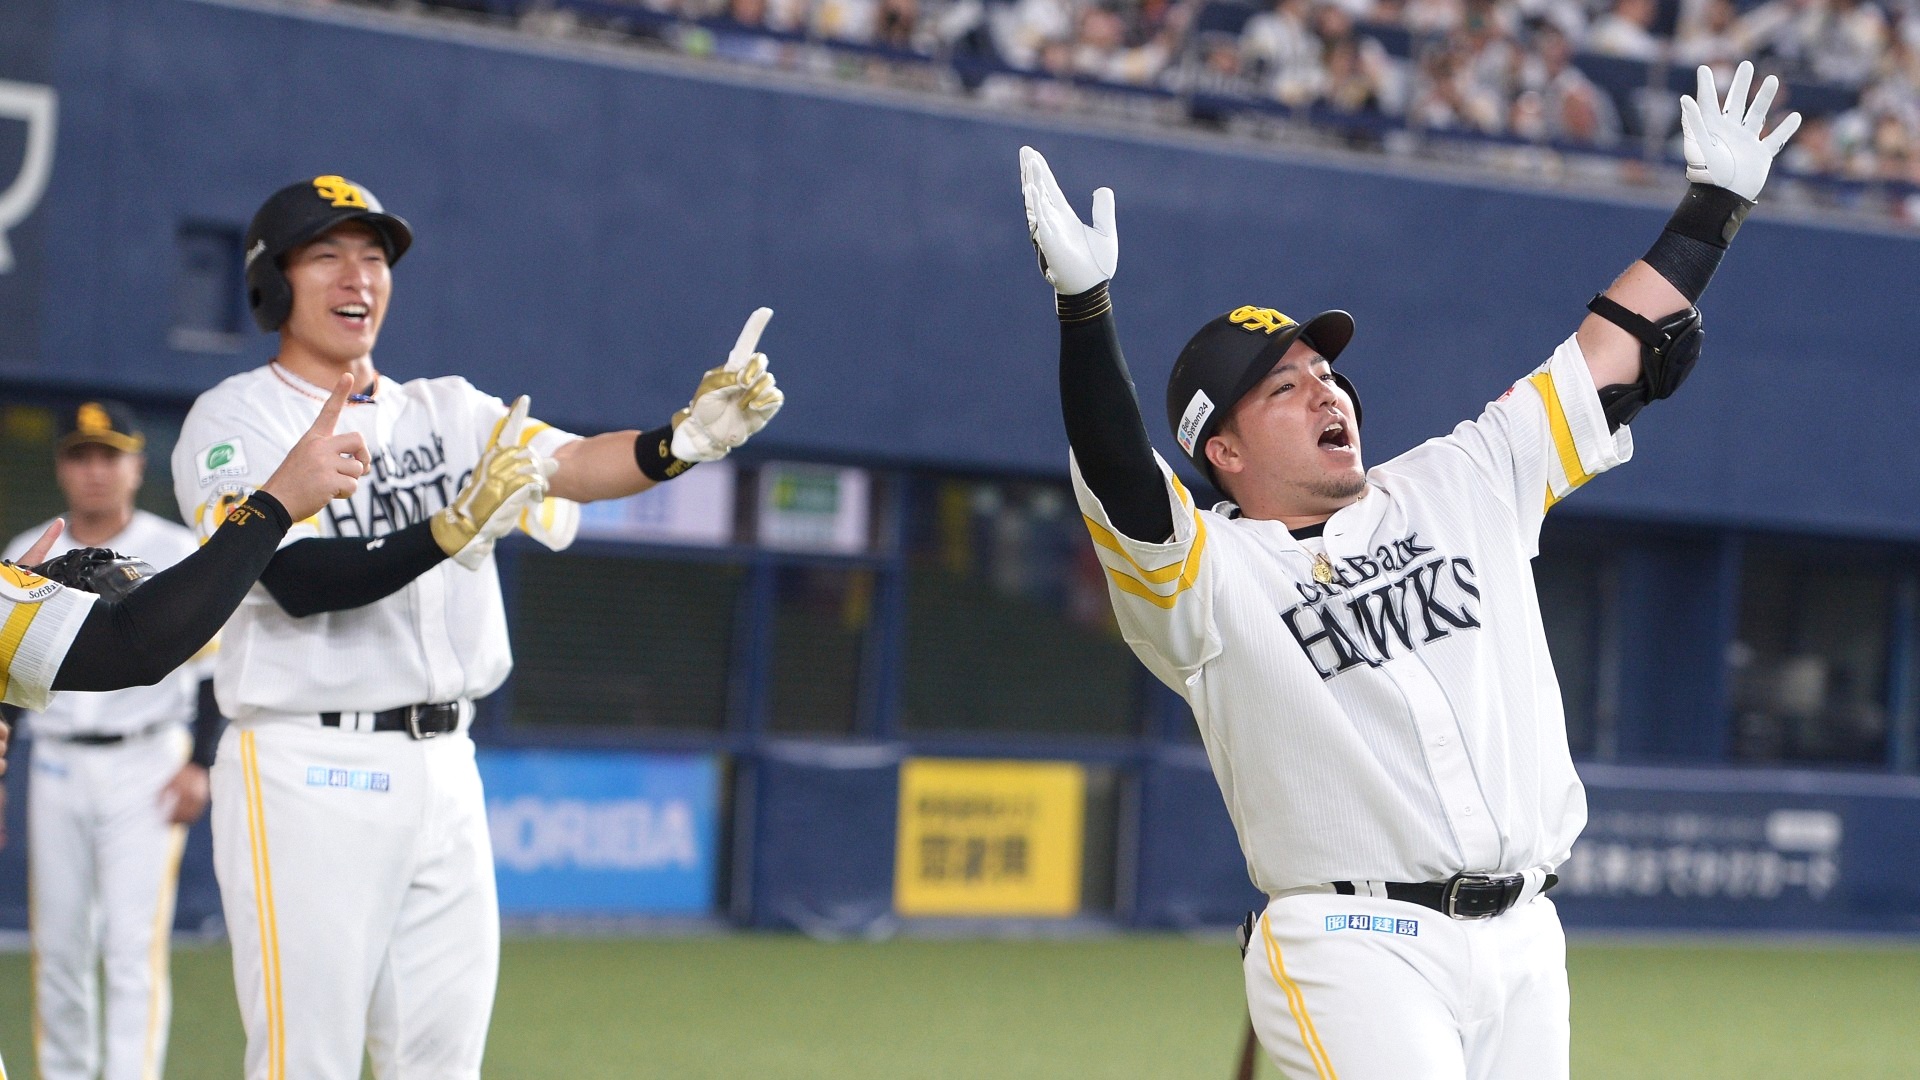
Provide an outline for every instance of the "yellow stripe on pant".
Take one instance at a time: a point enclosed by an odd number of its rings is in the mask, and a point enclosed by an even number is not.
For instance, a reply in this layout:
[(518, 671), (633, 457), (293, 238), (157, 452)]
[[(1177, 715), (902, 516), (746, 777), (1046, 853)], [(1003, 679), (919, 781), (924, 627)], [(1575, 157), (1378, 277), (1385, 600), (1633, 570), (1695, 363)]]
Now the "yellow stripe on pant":
[(252, 856), (257, 918), (262, 950), (262, 982), (268, 1034), (267, 1063), (267, 1080), (286, 1080), (286, 1055), (277, 934), (272, 895), (270, 862), (268, 856), (263, 791), (259, 773), (254, 732), (240, 733), (240, 748), (246, 791), (250, 848)]
[(162, 996), (168, 991), (170, 976), (170, 936), (177, 896), (178, 876), (187, 835), (187, 826), (176, 824), (169, 830), (169, 850), (156, 901), (149, 960), (150, 997), (148, 1007), (148, 1023), (142, 1058), (142, 1080), (160, 1080), (160, 1067), (157, 1051), (161, 1029)]
[(1316, 1030), (1306, 1008), (1302, 991), (1286, 973), (1277, 941), (1273, 937), (1266, 915), (1262, 915), (1259, 921), (1271, 974), (1287, 998), (1290, 1010), (1299, 1028), (1302, 1043), (1308, 1053), (1320, 1080), (1338, 1080), (1329, 1058), (1318, 1038)]

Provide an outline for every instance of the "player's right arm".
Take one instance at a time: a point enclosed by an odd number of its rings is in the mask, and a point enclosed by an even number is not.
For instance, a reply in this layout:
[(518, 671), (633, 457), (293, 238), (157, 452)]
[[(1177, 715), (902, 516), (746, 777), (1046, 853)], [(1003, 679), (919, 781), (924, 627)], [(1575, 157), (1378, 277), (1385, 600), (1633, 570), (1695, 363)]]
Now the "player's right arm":
[(1024, 146), (1019, 156), (1028, 227), (1046, 278), (1055, 287), (1061, 326), (1060, 384), (1063, 419), (1071, 451), (1070, 462), (1076, 497), (1107, 579), (1117, 618), (1127, 641), (1155, 674), (1175, 688), (1220, 650), (1213, 628), (1205, 524), (1190, 495), (1151, 445), (1118, 339), (1107, 285), (1118, 263), (1113, 193), (1105, 187), (1094, 192), (1092, 227), (1082, 223), (1069, 205), (1041, 154)]
[[(54, 690), (104, 691), (157, 682), (189, 659), (218, 632), (267, 564), (293, 521), (315, 514), (329, 499), (350, 495), (369, 466), (364, 442), (358, 434), (334, 435), (333, 428), (352, 382), (344, 377), (318, 419), (259, 489), (229, 510), (225, 524), (196, 551), (116, 602), (107, 602), (17, 568), (5, 567), (0, 597), (6, 601), (5, 631), (0, 631), (0, 676), (5, 682), (4, 701), (41, 709)], [(59, 532), (58, 522), (23, 558), (39, 561)]]

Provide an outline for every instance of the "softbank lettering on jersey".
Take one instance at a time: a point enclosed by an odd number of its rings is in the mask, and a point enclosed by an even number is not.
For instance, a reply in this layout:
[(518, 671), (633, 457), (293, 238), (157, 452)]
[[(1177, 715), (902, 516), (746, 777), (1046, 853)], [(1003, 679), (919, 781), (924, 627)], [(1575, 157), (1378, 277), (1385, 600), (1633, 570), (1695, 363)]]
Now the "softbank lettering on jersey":
[(1324, 681), (1355, 667), (1376, 667), (1427, 644), (1480, 626), (1478, 575), (1471, 560), (1438, 552), (1414, 533), (1375, 548), (1371, 553), (1334, 560), (1331, 582), (1306, 581), (1293, 583), (1303, 601), (1281, 611), (1281, 617)]
[(329, 522), (334, 536), (380, 537), (423, 521), (446, 506), (472, 476), (471, 468), (456, 475), (448, 473), (445, 440), (435, 431), (420, 444), (410, 447), (384, 447), (372, 456), (372, 472), (353, 499), (332, 501), (322, 512), (321, 518)]

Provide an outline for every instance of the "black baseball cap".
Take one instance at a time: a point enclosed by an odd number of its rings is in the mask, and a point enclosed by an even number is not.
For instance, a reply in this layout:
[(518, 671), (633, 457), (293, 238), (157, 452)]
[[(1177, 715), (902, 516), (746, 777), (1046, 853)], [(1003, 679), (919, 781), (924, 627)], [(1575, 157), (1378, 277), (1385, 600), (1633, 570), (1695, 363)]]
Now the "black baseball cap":
[[(1270, 372), (1296, 340), (1303, 339), (1320, 355), (1332, 362), (1350, 342), (1356, 328), (1352, 316), (1342, 309), (1321, 312), (1303, 324), (1272, 308), (1245, 305), (1209, 321), (1186, 343), (1169, 376), (1166, 400), (1167, 418), (1178, 445), (1204, 477), (1218, 485), (1204, 449), (1234, 406)], [(1351, 383), (1336, 371), (1334, 378), (1353, 400), (1355, 425), (1360, 421), (1358, 395)]]
[(62, 414), (55, 452), (63, 453), (77, 446), (91, 444), (103, 445), (125, 453), (143, 452), (145, 440), (131, 408), (122, 402), (104, 399), (95, 399), (83, 402), (73, 409)]

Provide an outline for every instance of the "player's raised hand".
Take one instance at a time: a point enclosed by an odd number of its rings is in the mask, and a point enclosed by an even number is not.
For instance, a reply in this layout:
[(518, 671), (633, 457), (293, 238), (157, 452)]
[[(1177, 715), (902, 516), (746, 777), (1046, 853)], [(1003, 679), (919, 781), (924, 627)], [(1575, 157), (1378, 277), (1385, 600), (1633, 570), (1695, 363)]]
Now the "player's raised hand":
[(277, 498), (295, 522), (314, 515), (332, 499), (352, 497), (359, 481), (370, 469), (370, 458), (364, 437), (358, 432), (335, 434), (335, 427), (354, 385), (351, 374), (343, 372), (311, 427), (291, 448), (283, 461), (260, 489)]
[(1801, 125), (1801, 114), (1792, 112), (1765, 137), (1761, 136), (1767, 113), (1778, 91), (1778, 79), (1767, 75), (1749, 105), (1746, 97), (1755, 70), (1751, 62), (1741, 61), (1722, 104), (1712, 72), (1705, 64), (1697, 70), (1697, 97), (1681, 96), (1683, 139), (1689, 181), (1728, 189), (1750, 202), (1756, 201), (1769, 173), (1772, 160)]
[(24, 567), (37, 566), (44, 562), (55, 543), (64, 530), (64, 520), (56, 517), (37, 540), (19, 559), (17, 565)]
[[(512, 530), (525, 508), (546, 498), (548, 480), (558, 465), (535, 450), (498, 437), (486, 449), (465, 486), (457, 494), (450, 505), (429, 519), (434, 540), (448, 556), (467, 569), (479, 569), (499, 538)], [(518, 431), (524, 426), (531, 402), (524, 394), (513, 402), (501, 430)]]
[(1092, 199), (1092, 226), (1082, 223), (1062, 192), (1042, 154), (1024, 145), (1019, 152), (1022, 190), (1029, 234), (1039, 256), (1041, 271), (1061, 296), (1082, 293), (1112, 278), (1117, 268), (1117, 233), (1112, 189), (1104, 187), (1095, 190)]
[(681, 461), (698, 462), (717, 460), (761, 430), (781, 408), (785, 398), (769, 369), (767, 356), (757, 350), (758, 341), (773, 312), (763, 306), (752, 312), (724, 364), (705, 372), (689, 405), (672, 416), (671, 453)]

